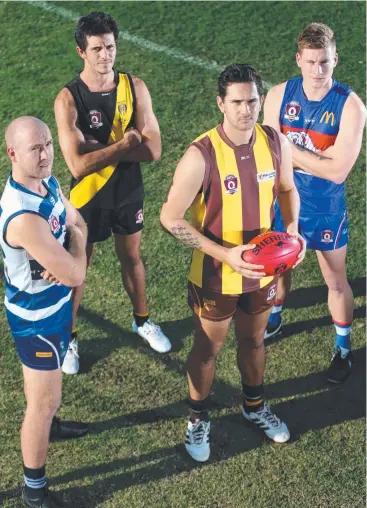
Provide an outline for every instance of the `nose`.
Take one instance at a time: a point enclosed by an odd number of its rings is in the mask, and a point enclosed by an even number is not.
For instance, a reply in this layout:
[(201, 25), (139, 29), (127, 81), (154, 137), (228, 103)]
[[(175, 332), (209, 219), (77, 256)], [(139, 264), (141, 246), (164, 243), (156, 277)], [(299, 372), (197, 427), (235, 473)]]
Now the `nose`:
[(107, 60), (108, 54), (108, 52), (106, 48), (102, 48), (100, 52), (100, 55), (101, 59), (106, 60)]

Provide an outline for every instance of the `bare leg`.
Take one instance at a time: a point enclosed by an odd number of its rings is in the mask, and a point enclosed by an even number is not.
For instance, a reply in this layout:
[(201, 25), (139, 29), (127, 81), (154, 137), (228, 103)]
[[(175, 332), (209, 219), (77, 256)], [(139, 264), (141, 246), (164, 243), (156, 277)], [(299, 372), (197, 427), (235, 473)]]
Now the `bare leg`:
[(291, 285), (291, 270), (289, 270), (280, 276), (279, 277), (277, 287), (277, 291), (276, 300), (284, 302), (286, 299), (290, 291)]
[(203, 319), (194, 314), (195, 333), (193, 346), (189, 354), (187, 364), (187, 371), (190, 399), (199, 401), (207, 398), (215, 375), (215, 369), (216, 357), (219, 353), (224, 343), (232, 317), (220, 322)]
[(131, 301), (135, 313), (142, 315), (147, 313), (146, 291), (145, 280), (145, 269), (140, 254), (141, 231), (130, 235), (115, 235), (115, 250), (121, 266), (122, 281), (125, 289)]
[(270, 309), (260, 314), (250, 315), (245, 313), (238, 308), (236, 312), (235, 321), (235, 331), (238, 345), (237, 352), (237, 357), (238, 367), (245, 383), (249, 386), (262, 385), (265, 365), (264, 333), (271, 310)]
[(316, 251), (317, 256), (324, 279), (328, 287), (328, 306), (333, 319), (338, 322), (342, 322), (351, 323), (353, 319), (354, 300), (352, 291), (347, 279), (346, 270), (346, 259), (347, 245), (339, 249), (331, 251)]
[(45, 464), (49, 440), (50, 431), (52, 420), (61, 402), (62, 374), (61, 369), (49, 371), (44, 371), (31, 369), (23, 365), (24, 385), (25, 394), (27, 402), (27, 406), (21, 432), (21, 446), (24, 465), (29, 468), (36, 469), (41, 467)]
[[(73, 289), (72, 306), (72, 329), (76, 328), (77, 313), (83, 296), (85, 284), (84, 282), (83, 284)], [(88, 243), (86, 247), (87, 261), (88, 268), (91, 264), (94, 247), (94, 244)]]

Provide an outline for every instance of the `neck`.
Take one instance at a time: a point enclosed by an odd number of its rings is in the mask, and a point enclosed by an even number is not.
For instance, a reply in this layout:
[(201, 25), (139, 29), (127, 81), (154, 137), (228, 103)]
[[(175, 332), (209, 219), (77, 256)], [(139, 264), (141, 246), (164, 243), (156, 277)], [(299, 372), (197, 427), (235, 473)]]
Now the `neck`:
[(42, 179), (28, 177), (13, 168), (12, 173), (12, 177), (15, 182), (21, 185), (27, 189), (37, 194), (44, 196), (48, 193), (45, 187), (42, 182)]
[(331, 77), (326, 84), (321, 88), (315, 88), (310, 85), (303, 80), (303, 89), (306, 96), (308, 100), (316, 101), (320, 101), (324, 98), (331, 88), (333, 81)]
[(229, 139), (234, 145), (238, 146), (246, 144), (249, 144), (251, 138), (253, 134), (254, 128), (247, 130), (242, 131), (237, 129), (230, 124), (224, 119), (223, 125), (223, 129), (226, 135)]
[(115, 87), (114, 76), (114, 71), (112, 70), (107, 74), (101, 74), (96, 72), (92, 69), (86, 66), (82, 72), (81, 71), (80, 77), (88, 87), (92, 91), (106, 91), (110, 90)]

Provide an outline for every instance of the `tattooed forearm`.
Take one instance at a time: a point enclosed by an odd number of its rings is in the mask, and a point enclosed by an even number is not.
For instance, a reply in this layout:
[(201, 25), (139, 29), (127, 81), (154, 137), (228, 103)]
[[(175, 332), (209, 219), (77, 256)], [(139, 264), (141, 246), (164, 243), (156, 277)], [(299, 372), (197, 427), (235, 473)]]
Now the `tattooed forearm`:
[(184, 226), (177, 225), (171, 228), (171, 234), (180, 241), (184, 244), (190, 247), (198, 249), (201, 249), (201, 244), (200, 239), (196, 237), (190, 232), (188, 232)]

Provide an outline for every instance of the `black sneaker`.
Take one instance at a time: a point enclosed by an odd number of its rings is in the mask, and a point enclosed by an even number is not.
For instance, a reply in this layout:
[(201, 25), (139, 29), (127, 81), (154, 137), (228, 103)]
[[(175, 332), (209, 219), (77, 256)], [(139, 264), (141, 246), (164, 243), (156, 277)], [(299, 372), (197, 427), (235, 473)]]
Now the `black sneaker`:
[(264, 336), (264, 340), (265, 340), (279, 336), (282, 334), (282, 323), (280, 318), (280, 322), (277, 324), (272, 324), (268, 323), (266, 328)]
[(339, 347), (334, 350), (334, 353), (332, 359), (326, 375), (327, 380), (332, 383), (339, 384), (344, 382), (347, 378), (351, 371), (352, 367), (353, 356), (351, 351), (348, 352), (347, 355), (343, 356), (340, 347)]
[(52, 493), (47, 488), (43, 489), (41, 495), (35, 498), (33, 498), (31, 494), (28, 493), (30, 490), (23, 487), (22, 492), (22, 498), (25, 506), (29, 508), (66, 508), (66, 504), (65, 504)]
[(78, 438), (83, 436), (88, 433), (89, 429), (88, 424), (82, 422), (68, 421), (62, 421), (57, 417), (53, 417), (50, 433), (50, 440), (65, 439), (69, 439)]

